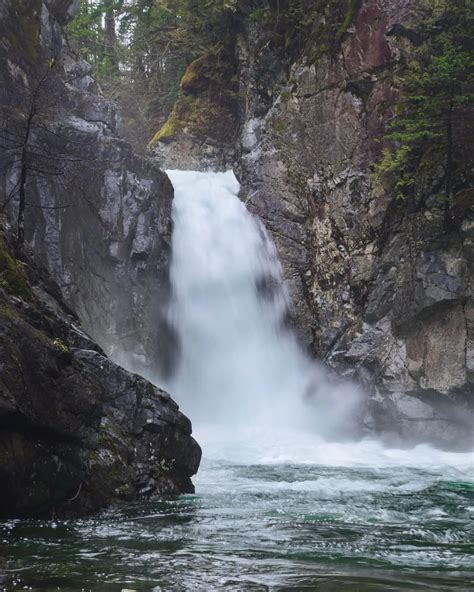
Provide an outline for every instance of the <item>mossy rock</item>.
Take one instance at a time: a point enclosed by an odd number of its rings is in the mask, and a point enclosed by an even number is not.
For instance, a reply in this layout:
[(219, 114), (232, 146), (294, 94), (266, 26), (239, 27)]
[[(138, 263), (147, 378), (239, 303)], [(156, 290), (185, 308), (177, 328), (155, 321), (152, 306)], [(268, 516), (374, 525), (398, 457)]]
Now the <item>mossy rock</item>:
[(339, 43), (345, 34), (347, 30), (352, 24), (354, 22), (361, 4), (360, 0), (346, 0), (346, 11), (344, 15), (343, 19), (338, 28), (336, 34), (335, 38), (337, 43)]
[(164, 143), (169, 142), (175, 139), (176, 135), (179, 130), (180, 126), (175, 114), (175, 110), (174, 108), (168, 119), (165, 123), (156, 133), (148, 145), (149, 149), (153, 148), (157, 142), (162, 142)]
[(216, 103), (206, 96), (181, 95), (178, 99), (169, 118), (155, 135), (149, 144), (150, 150), (159, 142), (167, 143), (175, 140), (181, 131), (199, 139), (225, 143), (229, 142), (229, 130), (233, 129), (235, 122), (233, 111), (226, 106)]
[(21, 298), (27, 302), (34, 302), (34, 296), (24, 271), (22, 263), (14, 259), (7, 249), (5, 244), (0, 238), (0, 286), (8, 293), (14, 296)]
[(216, 56), (212, 54), (205, 54), (192, 62), (186, 69), (180, 83), (180, 88), (184, 94), (198, 94), (208, 89), (211, 80), (219, 75), (215, 70)]
[(235, 82), (231, 75), (234, 71), (231, 58), (224, 51), (218, 54), (207, 53), (192, 62), (187, 68), (180, 82), (180, 93), (167, 120), (150, 141), (148, 148), (152, 149), (158, 142), (167, 143), (177, 139), (180, 133), (184, 132), (199, 140), (209, 140), (225, 144), (229, 142), (229, 130), (234, 129), (236, 122), (237, 104), (239, 99), (238, 94), (234, 89)]

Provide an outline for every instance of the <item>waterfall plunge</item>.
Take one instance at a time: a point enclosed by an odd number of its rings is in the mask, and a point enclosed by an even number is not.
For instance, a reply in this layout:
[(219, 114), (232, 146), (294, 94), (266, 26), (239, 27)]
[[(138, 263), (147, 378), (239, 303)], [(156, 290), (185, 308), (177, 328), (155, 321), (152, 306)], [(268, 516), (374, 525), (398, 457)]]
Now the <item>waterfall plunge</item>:
[(345, 427), (356, 406), (358, 398), (354, 386), (330, 384), (322, 369), (303, 353), (292, 334), (284, 325), (288, 304), (275, 247), (260, 221), (250, 214), (238, 197), (239, 184), (233, 173), (206, 173), (167, 170), (175, 190), (173, 209), (173, 230), (171, 277), (173, 296), (168, 316), (180, 339), (180, 359), (174, 375), (167, 387), (196, 425), (216, 425), (221, 428), (243, 426), (259, 429), (277, 427), (304, 428), (326, 434)]

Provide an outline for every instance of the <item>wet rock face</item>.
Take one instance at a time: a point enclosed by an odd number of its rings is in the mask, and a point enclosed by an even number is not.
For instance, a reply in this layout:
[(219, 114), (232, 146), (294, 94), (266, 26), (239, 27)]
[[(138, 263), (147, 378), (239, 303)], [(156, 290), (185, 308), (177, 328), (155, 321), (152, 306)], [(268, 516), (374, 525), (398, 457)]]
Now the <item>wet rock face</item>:
[[(470, 441), (470, 426), (445, 415), (445, 400), (451, 408), (474, 406), (472, 375), (473, 360), (472, 291), (472, 208), (463, 210), (458, 230), (446, 234), (442, 226), (442, 212), (434, 204), (417, 210), (413, 204), (397, 202), (390, 188), (381, 186), (371, 176), (371, 166), (381, 152), (380, 136), (393, 112), (398, 95), (392, 78), (401, 58), (417, 43), (416, 33), (407, 26), (418, 19), (413, 0), (363, 0), (337, 46), (319, 53), (317, 59), (305, 57), (293, 61), (268, 41), (258, 24), (252, 23), (240, 34), (236, 47), (242, 107), (234, 167), (242, 184), (242, 198), (253, 212), (261, 218), (276, 243), (293, 303), (293, 324), (304, 346), (336, 369), (353, 376), (365, 386), (370, 412), (367, 421), (370, 431), (387, 431), (386, 416), (406, 440), (428, 439), (446, 446), (455, 445), (454, 439)], [(454, 428), (446, 431), (426, 416), (410, 423), (410, 412), (401, 393), (428, 406)], [(203, 167), (227, 168), (232, 158), (221, 159), (218, 152), (210, 163), (207, 155), (201, 162)], [(182, 146), (178, 140), (167, 148), (178, 161)], [(318, 50), (318, 38), (307, 44)], [(388, 402), (380, 408), (379, 398)]]
[(191, 434), (191, 424), (168, 394), (136, 375), (124, 370), (109, 360), (102, 351), (82, 330), (61, 299), (58, 288), (31, 259), (25, 267), (32, 283), (31, 296), (28, 301), (15, 295), (11, 285), (0, 286), (0, 476), (2, 483), (0, 494), (0, 517), (57, 516), (76, 516), (88, 514), (112, 503), (129, 501), (157, 494), (175, 494), (194, 491), (191, 477), (198, 469), (201, 451)]
[(191, 435), (191, 422), (179, 410), (178, 406), (165, 391), (157, 388), (138, 375), (130, 374), (97, 352), (89, 350), (74, 350), (75, 355), (102, 376), (102, 384), (105, 392), (102, 416), (98, 432), (98, 443), (90, 458), (90, 471), (84, 482), (82, 500), (73, 508), (66, 508), (68, 512), (80, 513), (89, 512), (112, 501), (130, 501), (152, 495), (165, 495), (195, 492), (191, 477), (198, 471), (202, 451)]
[[(389, 189), (377, 186), (371, 176), (371, 166), (381, 150), (378, 140), (397, 98), (391, 81), (393, 67), (410, 46), (403, 24), (413, 19), (412, 1), (363, 2), (336, 55), (323, 55), (315, 64), (295, 63), (284, 86), (275, 75), (272, 92), (281, 91), (269, 109), (258, 117), (256, 104), (243, 122), (241, 174), (244, 182), (244, 197), (274, 236), (293, 298), (295, 326), (303, 342), (332, 366), (363, 383), (369, 396), (367, 426), (371, 430), (388, 432), (387, 417), (405, 441), (427, 440), (447, 447), (472, 445), (472, 418), (467, 409), (474, 407), (472, 377), (468, 370), (472, 354), (471, 349), (472, 265), (471, 261), (472, 239), (467, 231), (470, 217), (468, 211), (459, 231), (448, 234), (443, 232), (439, 208), (417, 211), (409, 204), (397, 204)], [(257, 53), (251, 37), (244, 42), (243, 67), (248, 79), (257, 78), (258, 60), (248, 60), (248, 54)], [(427, 408), (418, 416), (413, 410), (418, 405)], [(387, 401), (380, 408), (379, 399)]]
[[(79, 61), (67, 45), (61, 29), (77, 8), (78, 1), (35, 0), (23, 14), (20, 2), (4, 2), (1, 22), (0, 79), (2, 103), (12, 107), (1, 113), (14, 135), (20, 137), (24, 131), (21, 121), (16, 121), (14, 105), (26, 112), (32, 107), (31, 93), (39, 87), (38, 102), (40, 114), (31, 129), (30, 144), (32, 152), (39, 152), (28, 176), (25, 221), (26, 240), (33, 248), (38, 261), (49, 269), (58, 283), (67, 302), (78, 313), (85, 328), (115, 359), (149, 375), (165, 374), (173, 362), (173, 335), (162, 314), (169, 294), (168, 270), (170, 257), (170, 222), (172, 187), (167, 177), (150, 161), (133, 154), (130, 146), (119, 138), (120, 119), (113, 104), (101, 96), (86, 63)], [(19, 167), (5, 160), (0, 167), (0, 200), (8, 199), (19, 180)], [(15, 196), (9, 203), (8, 211), (12, 232), (15, 224), (18, 201)]]
[[(172, 187), (167, 177), (151, 161), (137, 157), (118, 135), (120, 124), (114, 105), (100, 96), (88, 65), (77, 60), (66, 44), (61, 29), (77, 8), (77, 0), (13, 0), (0, 3), (0, 147), (10, 151), (1, 150), (0, 169), (0, 378), (0, 517), (81, 516), (115, 502), (128, 501), (158, 494), (175, 494), (194, 491), (191, 478), (199, 466), (200, 448), (191, 435), (191, 424), (168, 394), (112, 362), (103, 351), (145, 373), (162, 375), (172, 366), (176, 349), (174, 337), (163, 316), (169, 289), (168, 276)], [(25, 221), (26, 244), (21, 253), (14, 252), (12, 237), (16, 232), (19, 168), (15, 158), (9, 159), (25, 132), (23, 115), (37, 109), (42, 117), (34, 118), (28, 141), (29, 159)], [(82, 329), (78, 316), (87, 332), (100, 339), (101, 347)], [(31, 103), (36, 90), (37, 103)]]

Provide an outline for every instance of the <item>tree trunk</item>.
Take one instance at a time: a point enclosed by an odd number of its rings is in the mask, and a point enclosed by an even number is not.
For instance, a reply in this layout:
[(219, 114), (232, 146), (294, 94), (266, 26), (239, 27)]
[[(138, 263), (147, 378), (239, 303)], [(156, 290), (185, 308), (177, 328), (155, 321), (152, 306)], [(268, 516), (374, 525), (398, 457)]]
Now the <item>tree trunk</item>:
[(105, 30), (105, 54), (108, 60), (112, 72), (118, 74), (119, 72), (117, 53), (117, 44), (116, 29), (115, 14), (113, 4), (111, 0), (108, 1), (104, 18)]
[(452, 104), (448, 110), (447, 119), (446, 135), (447, 141), (446, 160), (445, 171), (445, 193), (444, 216), (444, 224), (445, 230), (450, 230), (452, 227), (452, 223), (451, 210), (453, 198), (453, 148), (452, 125)]
[[(28, 147), (29, 147), (32, 124), (36, 114), (36, 105), (37, 95), (39, 91), (40, 85), (39, 85), (32, 95), (32, 104), (27, 118), (21, 156), (20, 180), (19, 187), (19, 203), (17, 221), (17, 242), (20, 252), (23, 248), (25, 237), (24, 227), (25, 223), (26, 191), (26, 186), (28, 177), (29, 155)], [(45, 78), (43, 78), (40, 84), (42, 84)]]
[(24, 226), (25, 222), (26, 189), (28, 166), (27, 161), (28, 157), (26, 145), (22, 151), (20, 176), (19, 193), (19, 201), (17, 221), (17, 241), (18, 249), (21, 251), (23, 247), (25, 238)]

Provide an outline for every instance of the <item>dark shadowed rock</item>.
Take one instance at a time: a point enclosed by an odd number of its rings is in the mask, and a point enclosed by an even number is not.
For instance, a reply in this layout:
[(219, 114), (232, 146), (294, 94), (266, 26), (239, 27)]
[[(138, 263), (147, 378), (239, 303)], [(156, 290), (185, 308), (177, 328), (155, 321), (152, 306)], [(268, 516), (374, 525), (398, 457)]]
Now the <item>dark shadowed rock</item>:
[[(17, 295), (18, 285), (5, 272), (4, 257), (0, 261), (0, 285), (0, 476), (2, 483), (0, 494), (0, 517), (68, 515), (84, 515), (114, 502), (132, 500), (155, 494), (175, 494), (194, 491), (191, 478), (199, 466), (200, 448), (191, 435), (191, 424), (168, 394), (136, 375), (124, 370), (109, 360), (95, 343), (85, 334), (59, 297), (59, 290), (31, 258), (25, 268), (32, 280), (33, 288), (24, 274), (22, 265), (18, 272), (23, 280), (21, 296)], [(12, 258), (12, 253), (2, 240), (2, 252)]]

